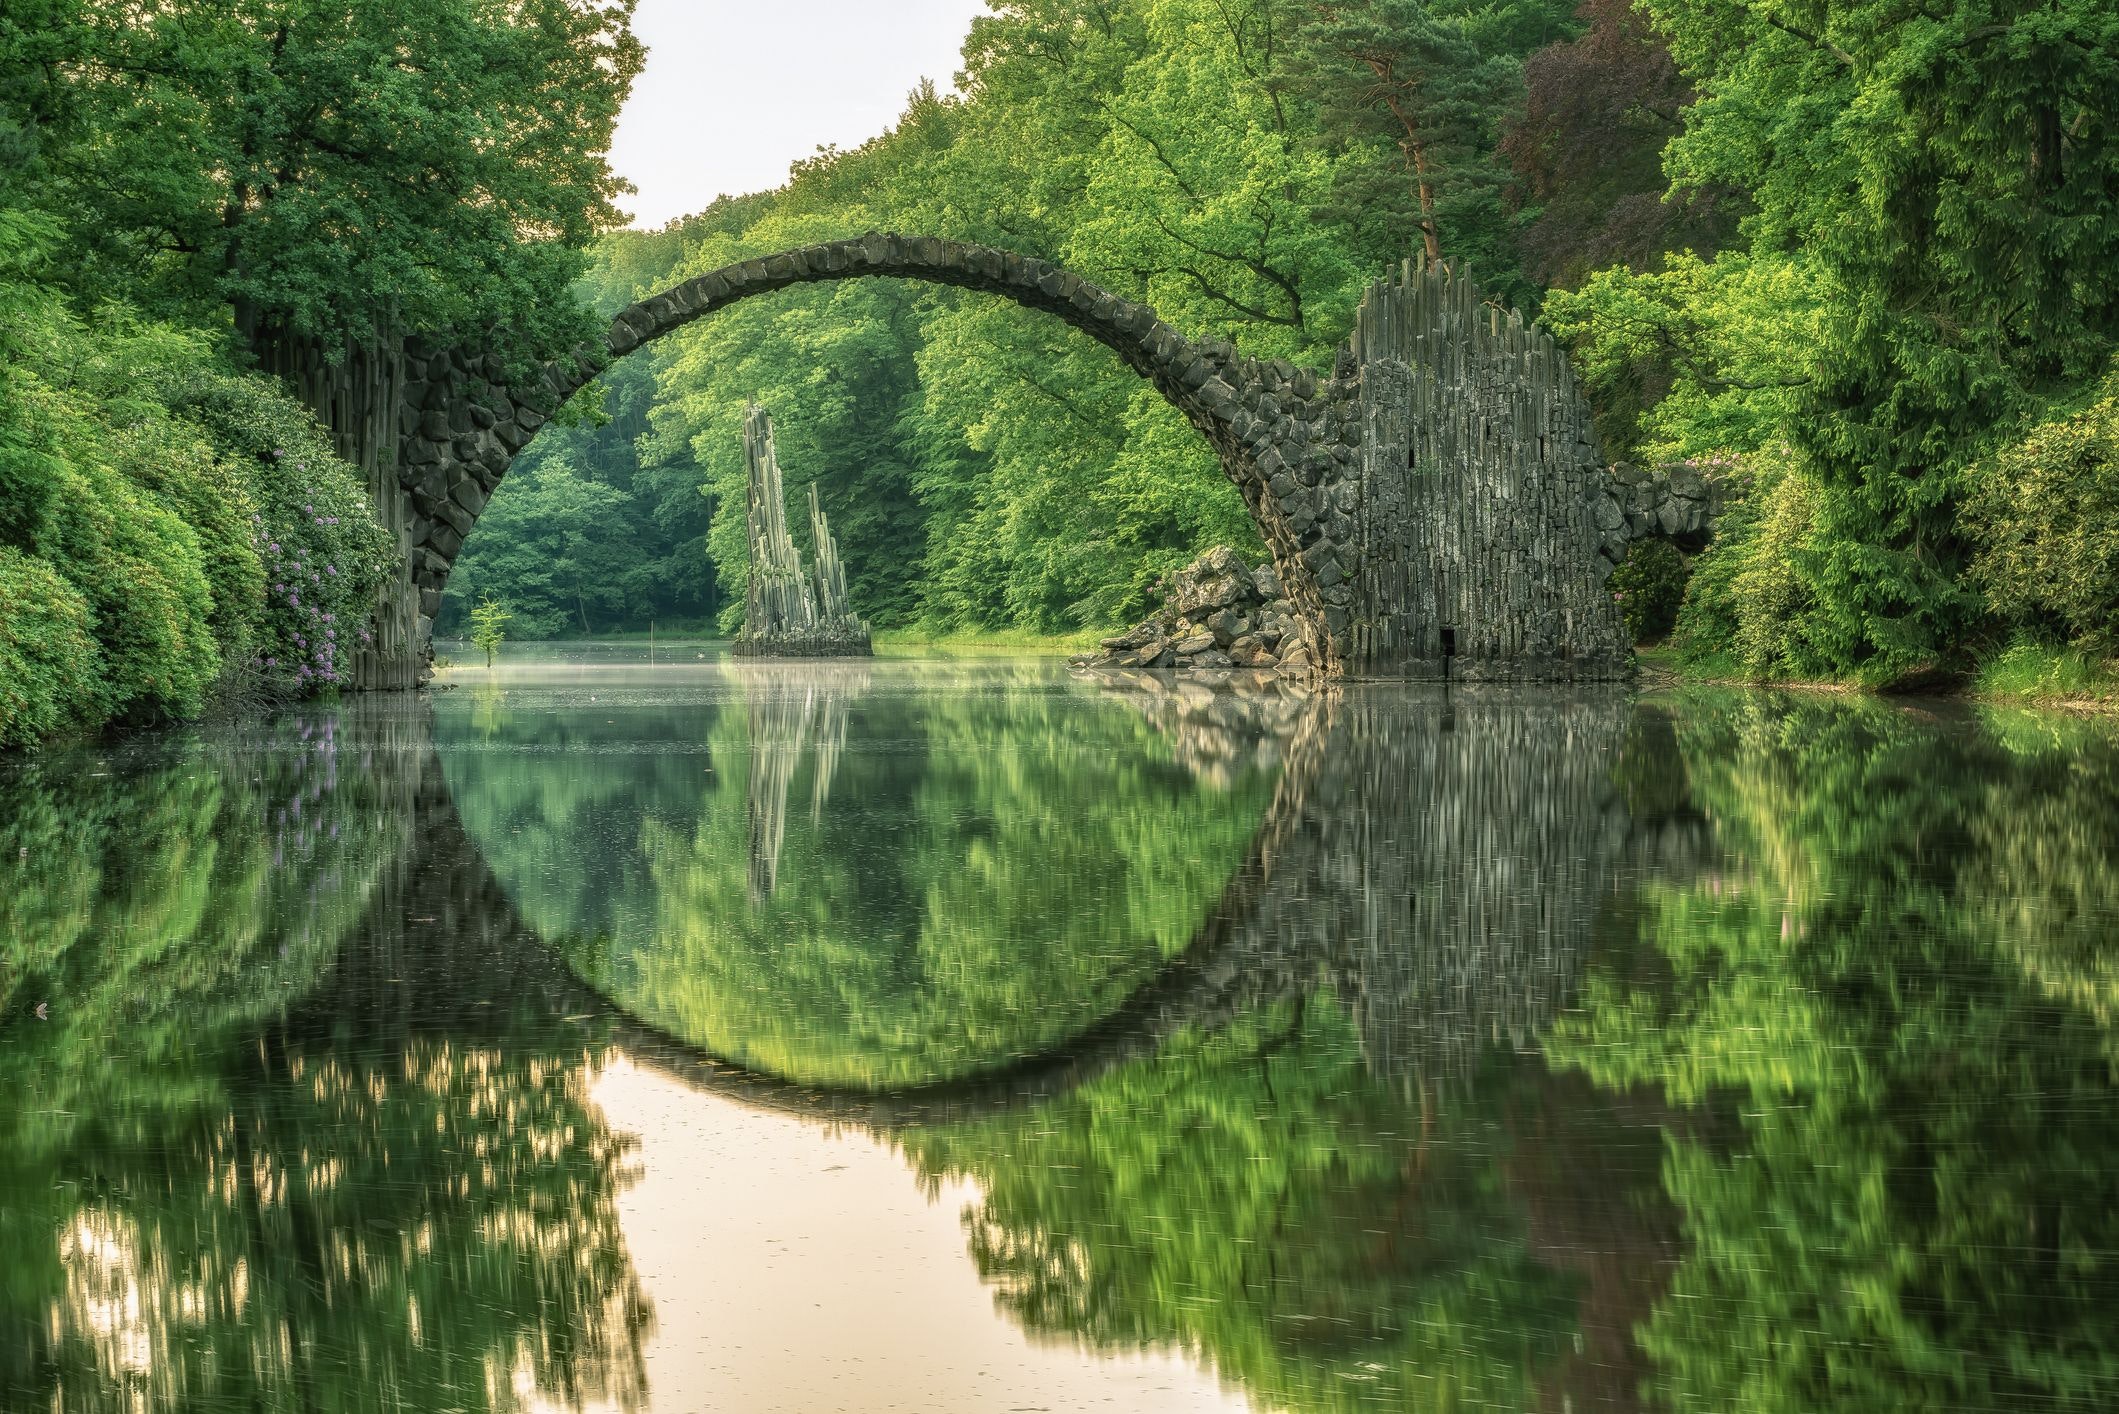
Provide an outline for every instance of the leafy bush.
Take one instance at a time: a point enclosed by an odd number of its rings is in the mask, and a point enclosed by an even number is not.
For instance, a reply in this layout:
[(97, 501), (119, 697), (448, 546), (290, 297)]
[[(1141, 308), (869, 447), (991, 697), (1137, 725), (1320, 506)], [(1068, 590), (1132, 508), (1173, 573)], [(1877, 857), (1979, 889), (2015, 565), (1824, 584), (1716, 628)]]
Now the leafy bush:
[(246, 482), (253, 545), (264, 569), (262, 606), (249, 665), (262, 687), (299, 696), (345, 683), (378, 592), (395, 563), (396, 543), (372, 516), (360, 472), (338, 456), (328, 435), (305, 408), (265, 378), (224, 374), (204, 365), (178, 369), (162, 388), (171, 410), (206, 433)]
[(1633, 643), (1657, 642), (1670, 634), (1675, 624), (1690, 572), (1682, 553), (1663, 540), (1637, 541), (1611, 576), (1610, 585)]
[(1717, 527), (1715, 540), (1693, 563), (1672, 639), (1684, 659), (1697, 664), (1727, 664), (1755, 679), (1826, 676), (1833, 671), (1814, 643), (1816, 598), (1806, 564), (1817, 535), (1817, 489), (1801, 472), (1783, 471), (1761, 477), (1751, 494), (1730, 501)]
[(1977, 546), (1971, 577), (1985, 591), (1990, 607), (2016, 627), (2102, 654), (2119, 654), (2119, 378), (2106, 382), (2100, 399), (2084, 410), (2044, 422), (1972, 468), (1964, 521)]
[[(86, 333), (49, 309), (0, 333), (11, 363), (0, 386), (0, 501), (0, 518), (13, 548), (39, 560), (87, 604), (87, 628), (97, 642), (95, 722), (188, 716), (197, 711), (220, 670), (221, 658), (212, 623), (214, 599), (198, 534), (157, 493), (128, 479), (122, 467), (146, 454), (151, 434), (172, 429), (130, 426), (88, 380), (99, 352)], [(46, 380), (40, 369), (62, 370), (75, 381), (63, 385)], [(195, 453), (179, 440), (167, 449), (178, 459)]]
[(226, 674), (257, 669), (270, 687), (299, 694), (342, 680), (352, 646), (339, 640), (359, 634), (394, 547), (368, 512), (361, 483), (304, 409), (267, 380), (220, 371), (201, 339), (108, 309), (86, 324), (38, 282), (41, 233), (33, 226), (0, 210), (0, 536), (7, 617), (0, 653), (0, 744), (25, 744), (58, 731), (195, 716)]
[(45, 562), (0, 545), (0, 747), (33, 744), (37, 739), (93, 721), (98, 717), (97, 671), (98, 648), (90, 633), (91, 612), (84, 598)]

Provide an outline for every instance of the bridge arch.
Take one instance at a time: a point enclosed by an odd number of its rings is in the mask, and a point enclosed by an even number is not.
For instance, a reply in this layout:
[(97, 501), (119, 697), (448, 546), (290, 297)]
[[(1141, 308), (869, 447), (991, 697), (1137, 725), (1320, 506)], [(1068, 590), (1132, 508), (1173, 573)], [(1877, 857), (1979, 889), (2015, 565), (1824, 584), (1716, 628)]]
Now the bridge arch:
[(1289, 364), (1245, 358), (1224, 340), (1188, 340), (1139, 303), (1127, 301), (1045, 261), (989, 247), (933, 238), (873, 233), (743, 261), (691, 279), (624, 309), (613, 319), (601, 347), (585, 347), (544, 367), (528, 386), (507, 385), (496, 357), (410, 340), (404, 363), (395, 505), (380, 508), (409, 550), (405, 576), (378, 612), (375, 647), (360, 667), (362, 687), (411, 687), (422, 672), (440, 596), (462, 544), (511, 463), (565, 400), (619, 356), (739, 301), (798, 285), (876, 276), (909, 279), (990, 293), (1051, 314), (1107, 346), (1178, 409), (1204, 437), (1242, 496), (1272, 555), (1314, 668), (1329, 675), (1341, 669), (1348, 615), (1359, 436), (1358, 381), (1322, 380)]

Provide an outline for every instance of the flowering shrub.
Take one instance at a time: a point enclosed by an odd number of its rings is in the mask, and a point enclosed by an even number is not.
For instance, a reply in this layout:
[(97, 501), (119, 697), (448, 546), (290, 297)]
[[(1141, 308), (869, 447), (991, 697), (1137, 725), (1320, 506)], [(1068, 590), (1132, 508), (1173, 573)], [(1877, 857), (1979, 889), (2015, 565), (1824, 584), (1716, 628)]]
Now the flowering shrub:
[[(216, 591), (234, 599), (259, 582), (254, 558), (240, 532), (228, 533), (239, 516), (217, 502), (211, 480), (215, 454), (139, 388), (134, 365), (189, 355), (183, 338), (111, 317), (92, 327), (72, 317), (58, 298), (21, 276), (19, 235), (0, 218), (0, 543), (10, 550), (4, 591), (7, 647), (0, 654), (0, 742), (23, 744), (55, 732), (192, 715), (205, 703), (225, 661), (215, 622)], [(184, 513), (200, 506), (212, 513), (195, 526)], [(243, 613), (227, 621), (239, 633)]]
[(255, 681), (268, 691), (304, 697), (347, 682), (353, 657), (365, 641), (376, 594), (395, 563), (395, 542), (372, 518), (360, 472), (337, 456), (327, 435), (305, 409), (263, 379), (194, 372), (181, 388), (172, 389), (172, 404), (244, 467), (251, 506), (252, 542), (264, 570), (264, 605), (253, 636), (248, 664)]

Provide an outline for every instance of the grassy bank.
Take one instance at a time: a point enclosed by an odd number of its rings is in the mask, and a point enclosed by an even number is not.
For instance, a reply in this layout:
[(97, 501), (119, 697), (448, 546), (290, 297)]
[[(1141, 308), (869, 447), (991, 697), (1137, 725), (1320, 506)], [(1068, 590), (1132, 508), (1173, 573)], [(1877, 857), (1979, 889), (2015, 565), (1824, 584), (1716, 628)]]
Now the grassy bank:
[(1064, 656), (1093, 650), (1108, 630), (1086, 630), (1064, 634), (1042, 634), (1016, 629), (972, 629), (939, 634), (917, 629), (878, 630), (872, 637), (878, 656), (904, 656), (935, 653), (954, 656), (1007, 655)]
[[(2081, 651), (2018, 642), (1982, 664), (1971, 677), (1934, 685), (1926, 691), (1987, 701), (2088, 710), (2119, 711), (2119, 661), (2104, 661)], [(1837, 692), (1865, 690), (1843, 683), (1762, 681), (1747, 672), (1739, 660), (1726, 656), (1687, 660), (1665, 644), (1637, 648), (1644, 681), (1789, 688)]]
[(2102, 660), (2076, 649), (2054, 649), (2027, 643), (2016, 643), (1982, 666), (1970, 687), (1973, 695), (1986, 700), (2021, 702), (2101, 710), (2119, 710), (2119, 660)]

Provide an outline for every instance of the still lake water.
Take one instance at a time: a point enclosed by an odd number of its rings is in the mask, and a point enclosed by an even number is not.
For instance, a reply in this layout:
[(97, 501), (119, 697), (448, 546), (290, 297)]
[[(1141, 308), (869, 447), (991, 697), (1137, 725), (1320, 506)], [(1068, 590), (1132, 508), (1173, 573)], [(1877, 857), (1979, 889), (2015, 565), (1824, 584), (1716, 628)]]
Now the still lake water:
[(457, 674), (455, 690), (0, 762), (0, 1410), (18, 1411), (1361, 1410), (1991, 1411), (2119, 1409), (2119, 730), (2067, 717), (1751, 693), (1648, 695), (1353, 687), (1313, 699), (1080, 682), (1046, 663), (760, 665), (609, 649)]

